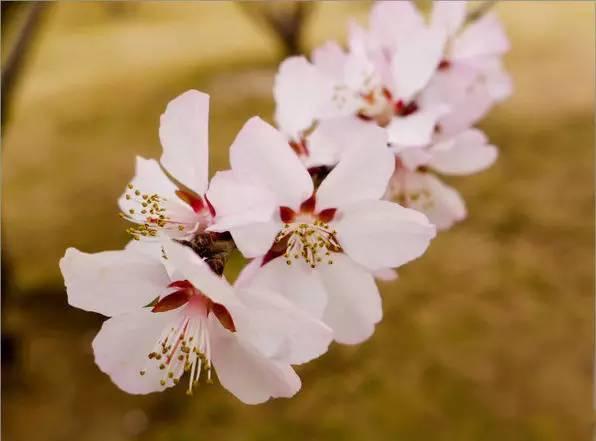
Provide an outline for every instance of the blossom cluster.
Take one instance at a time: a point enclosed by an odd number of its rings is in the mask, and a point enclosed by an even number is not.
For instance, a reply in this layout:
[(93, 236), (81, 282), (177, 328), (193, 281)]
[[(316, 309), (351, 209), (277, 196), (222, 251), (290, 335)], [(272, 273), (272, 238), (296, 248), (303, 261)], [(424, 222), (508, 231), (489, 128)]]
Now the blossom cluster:
[[(258, 117), (246, 121), (230, 148), (230, 170), (218, 171), (209, 181), (208, 160), (209, 95), (191, 89), (170, 102), (160, 119), (159, 136), (163, 150), (159, 161), (137, 157), (135, 175), (117, 202), (132, 239), (123, 250), (87, 254), (70, 247), (60, 262), (70, 305), (109, 316), (92, 343), (97, 365), (124, 391), (137, 394), (161, 391), (187, 377), (189, 394), (202, 381), (211, 382), (214, 370), (221, 385), (245, 403), (256, 404), (274, 397), (292, 397), (302, 385), (293, 367), (325, 354), (331, 342), (354, 345), (369, 338), (382, 317), (382, 303), (375, 279), (395, 279), (394, 269), (423, 255), (438, 230), (447, 229), (467, 215), (464, 203), (458, 192), (441, 182), (437, 175), (466, 175), (485, 169), (495, 161), (498, 151), (474, 125), (497, 103), (511, 94), (510, 80), (500, 61), (509, 43), (496, 17), (491, 13), (469, 23), (464, 2), (436, 2), (429, 18), (424, 16), (409, 2), (379, 1), (372, 8), (368, 29), (352, 23), (346, 51), (333, 41), (314, 50), (311, 58), (291, 57), (281, 63), (273, 88), (276, 128)], [(249, 261), (233, 285), (223, 276), (225, 261), (235, 248)]]

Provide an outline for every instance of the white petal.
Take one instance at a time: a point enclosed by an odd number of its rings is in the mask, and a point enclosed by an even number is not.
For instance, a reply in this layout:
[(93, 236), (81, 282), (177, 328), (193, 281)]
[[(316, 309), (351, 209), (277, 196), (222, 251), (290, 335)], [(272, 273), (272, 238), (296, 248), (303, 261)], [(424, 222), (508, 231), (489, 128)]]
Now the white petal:
[(432, 157), (426, 148), (410, 147), (399, 147), (390, 149), (397, 155), (403, 166), (410, 170), (415, 170), (419, 167), (425, 165), (429, 162)]
[(322, 165), (335, 165), (339, 161), (341, 156), (352, 149), (361, 148), (367, 149), (371, 145), (381, 145), (387, 143), (387, 137), (385, 131), (377, 126), (353, 117), (327, 119), (320, 122), (317, 127), (307, 139), (307, 145), (309, 152), (309, 162), (310, 166)]
[(397, 98), (409, 103), (415, 96), (429, 81), (434, 73), (442, 58), (446, 39), (445, 31), (438, 29), (433, 29), (421, 28), (412, 34), (407, 42), (399, 45), (394, 54), (391, 68), (393, 72), (393, 80), (394, 84), (392, 90)]
[[(104, 322), (101, 329), (93, 341), (92, 345), (95, 356), (95, 362), (102, 371), (107, 374), (117, 386), (126, 392), (133, 394), (146, 394), (152, 392), (160, 391), (172, 386), (172, 382), (168, 381), (165, 386), (160, 385), (160, 380), (164, 378), (166, 371), (160, 370), (158, 364), (153, 360), (148, 359), (148, 355), (153, 349), (165, 328), (172, 324), (179, 313), (175, 311), (160, 313), (153, 313), (148, 309), (141, 309), (137, 311), (112, 317)], [(176, 372), (175, 378), (179, 377), (182, 372)], [(145, 371), (145, 375), (140, 375), (141, 370)]]
[(428, 165), (441, 174), (464, 175), (475, 173), (485, 169), (492, 165), (496, 160), (498, 153), (497, 149), (494, 145), (489, 145), (486, 136), (479, 130), (475, 129), (471, 129), (455, 137), (448, 148), (443, 149), (439, 146), (434, 146), (431, 150), (432, 158)]
[(172, 176), (199, 195), (203, 195), (207, 189), (208, 177), (208, 128), (209, 106), (209, 95), (193, 90), (189, 90), (176, 98), (169, 103), (165, 111), (161, 116), (159, 134), (163, 148), (163, 152), (160, 161)]
[(337, 237), (345, 253), (357, 262), (373, 270), (398, 267), (422, 255), (428, 247), (431, 239), (435, 236), (435, 229), (424, 215), (418, 212), (388, 201), (364, 201), (343, 210), (341, 219), (334, 225), (337, 231)]
[(494, 99), (491, 95), (487, 85), (481, 82), (476, 82), (467, 89), (465, 94), (461, 96), (459, 101), (453, 103), (449, 113), (439, 120), (440, 132), (443, 137), (453, 136), (454, 135), (468, 129), (475, 124), (486, 115), (494, 103)]
[(346, 54), (336, 41), (330, 41), (313, 50), (312, 57), (312, 61), (316, 68), (331, 78), (338, 80), (343, 75), (344, 65), (346, 61)]
[(237, 333), (232, 333), (223, 328), (219, 322), (210, 315), (209, 320), (209, 325), (212, 353), (212, 361), (222, 386), (246, 404), (258, 404), (266, 401), (270, 398), (285, 397), (291, 397), (301, 388), (301, 381), (290, 365), (269, 359), (264, 356), (247, 342)]
[(384, 268), (386, 269), (381, 269), (374, 272), (373, 274), (375, 278), (375, 279), (380, 280), (386, 282), (393, 281), (398, 279), (398, 275), (396, 271), (390, 268)]
[(267, 222), (255, 223), (240, 227), (231, 228), (230, 232), (239, 251), (247, 258), (259, 257), (265, 255), (272, 246), (276, 236), (281, 231), (281, 224), (276, 220)]
[[(157, 194), (163, 197), (174, 199), (175, 195), (176, 187), (169, 179), (162, 170), (158, 162), (152, 159), (147, 159), (137, 156), (136, 160), (135, 175), (130, 184), (134, 187), (133, 191), (128, 189), (122, 194), (118, 200), (119, 207), (124, 213), (128, 213), (130, 209), (139, 209), (139, 202), (132, 199), (138, 199), (133, 192), (137, 190), (144, 194)], [(130, 195), (131, 199), (126, 199), (125, 194)]]
[(213, 301), (224, 306), (233, 314), (233, 309), (238, 307), (238, 301), (232, 288), (225, 279), (215, 274), (205, 262), (189, 248), (179, 244), (171, 240), (164, 239), (162, 242), (165, 253), (167, 257), (181, 274), (196, 288)]
[(239, 179), (232, 171), (219, 172), (212, 178), (207, 195), (215, 210), (216, 216), (214, 220), (214, 224), (209, 227), (207, 231), (227, 231), (233, 227), (242, 226), (256, 222), (264, 222), (270, 220), (278, 207), (275, 204), (275, 195), (267, 189), (260, 186), (251, 185)]
[(497, 16), (493, 13), (489, 13), (474, 23), (468, 26), (454, 42), (452, 48), (452, 59), (459, 60), (492, 55), (501, 55), (509, 50), (510, 44), (505, 32)]
[(444, 29), (447, 33), (447, 35), (451, 36), (457, 33), (463, 25), (466, 15), (467, 2), (459, 0), (457, 1), (452, 1), (442, 0), (433, 3), (433, 7), (431, 21), (432, 26)]
[(286, 206), (297, 209), (300, 204), (312, 195), (313, 183), (307, 171), (289, 145), (286, 139), (281, 133), (258, 117), (253, 117), (243, 127), (230, 148), (230, 162), (235, 175), (240, 179), (252, 185), (260, 185), (275, 194), (278, 206)]
[(320, 282), (315, 270), (312, 270), (306, 263), (301, 260), (296, 260), (292, 259), (292, 264), (288, 266), (283, 256), (274, 259), (267, 263), (252, 274), (251, 278), (243, 282), (243, 286), (249, 286), (254, 289), (259, 289), (261, 288), (279, 293), (296, 305), (316, 318), (320, 318), (325, 308), (327, 300), (325, 291)]
[(333, 82), (302, 56), (289, 57), (282, 62), (276, 76), (273, 91), (276, 104), (275, 119), (279, 128), (293, 139), (299, 139), (303, 131), (310, 127), (318, 115), (318, 111), (322, 103), (330, 100), (333, 90)]
[(370, 138), (367, 145), (357, 148), (353, 148), (342, 156), (341, 160), (321, 184), (316, 193), (316, 207), (317, 211), (327, 208), (338, 208), (348, 204), (368, 199), (379, 199), (384, 193), (395, 166), (394, 156), (386, 146), (385, 135), (380, 131), (378, 135)]
[(320, 265), (320, 275), (327, 292), (329, 300), (322, 320), (334, 330), (334, 338), (337, 342), (347, 344), (355, 344), (363, 342), (373, 334), (375, 325), (382, 319), (382, 309), (380, 296), (372, 275), (343, 254), (336, 254), (332, 265)]
[(394, 45), (408, 39), (411, 32), (425, 26), (423, 19), (413, 3), (409, 1), (400, 1), (390, 0), (388, 1), (376, 1), (371, 9), (370, 20), (371, 31), (378, 40), (389, 46)]
[(404, 117), (394, 117), (387, 128), (390, 143), (401, 146), (416, 147), (424, 146), (430, 143), (438, 120), (448, 110), (443, 106), (438, 106), (425, 109), (423, 109)]
[(408, 173), (406, 180), (406, 185), (410, 193), (418, 194), (417, 200), (410, 200), (408, 206), (425, 214), (431, 222), (440, 230), (444, 230), (450, 228), (453, 224), (462, 220), (466, 217), (466, 209), (464, 201), (456, 190), (444, 184), (436, 177), (430, 173)]
[(270, 358), (292, 364), (300, 364), (311, 360), (326, 352), (328, 347), (332, 340), (333, 334), (330, 328), (277, 293), (260, 288), (249, 287), (239, 290), (239, 296), (247, 307), (241, 315), (236, 314), (234, 318), (237, 328), (242, 331), (243, 336)]
[(73, 248), (69, 248), (59, 263), (65, 282), (69, 304), (75, 307), (109, 316), (120, 314), (145, 306), (162, 293), (170, 282), (167, 271), (159, 259), (159, 255), (153, 256), (132, 250), (116, 251), (109, 251), (91, 254), (81, 252)]

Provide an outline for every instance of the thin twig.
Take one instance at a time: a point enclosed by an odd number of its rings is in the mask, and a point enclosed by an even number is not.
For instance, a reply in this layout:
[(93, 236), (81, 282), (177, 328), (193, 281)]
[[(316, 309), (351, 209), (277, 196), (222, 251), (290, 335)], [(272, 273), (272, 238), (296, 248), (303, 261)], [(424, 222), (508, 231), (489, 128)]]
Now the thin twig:
[(478, 20), (491, 10), (491, 8), (497, 4), (498, 0), (487, 0), (482, 2), (477, 6), (469, 11), (466, 18), (465, 22), (469, 24)]
[(3, 129), (7, 120), (8, 113), (15, 87), (19, 79), (27, 55), (31, 45), (35, 38), (44, 12), (48, 6), (45, 2), (34, 2), (30, 6), (23, 24), (16, 38), (16, 41), (5, 62), (1, 72), (1, 99), (0, 106), (2, 110), (1, 115), (1, 125)]

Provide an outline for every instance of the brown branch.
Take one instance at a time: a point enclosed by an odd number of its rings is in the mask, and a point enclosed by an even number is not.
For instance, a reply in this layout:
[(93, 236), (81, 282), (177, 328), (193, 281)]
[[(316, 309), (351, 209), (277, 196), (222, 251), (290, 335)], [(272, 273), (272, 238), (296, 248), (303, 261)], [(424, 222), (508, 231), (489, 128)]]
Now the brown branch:
[(267, 24), (270, 29), (275, 33), (282, 45), (285, 56), (298, 54), (301, 52), (300, 47), (305, 23), (314, 9), (315, 1), (296, 1), (291, 10), (291, 11), (280, 12), (271, 7), (272, 5), (265, 3), (260, 15), (249, 2), (242, 1), (237, 4), (242, 7), (251, 16), (256, 20), (263, 21)]
[(465, 23), (469, 24), (474, 22), (480, 19), (492, 9), (498, 2), (498, 0), (487, 0), (482, 2), (477, 6), (471, 9), (466, 16)]
[(34, 41), (39, 29), (43, 14), (47, 9), (49, 3), (43, 2), (33, 2), (29, 7), (27, 14), (16, 38), (16, 41), (7, 58), (2, 68), (1, 75), (1, 100), (0, 105), (2, 110), (1, 115), (1, 127), (4, 129), (8, 116), (9, 110), (16, 85), (19, 79), (32, 43)]

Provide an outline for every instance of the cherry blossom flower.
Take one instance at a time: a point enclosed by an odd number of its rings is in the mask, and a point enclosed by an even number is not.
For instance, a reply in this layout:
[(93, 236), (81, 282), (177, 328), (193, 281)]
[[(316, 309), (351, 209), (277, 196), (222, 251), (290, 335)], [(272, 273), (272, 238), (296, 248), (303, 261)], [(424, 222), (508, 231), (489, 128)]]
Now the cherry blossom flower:
[(365, 145), (348, 150), (316, 190), (309, 174), (281, 133), (257, 117), (248, 121), (239, 133), (230, 150), (231, 170), (217, 173), (212, 180), (208, 196), (216, 208), (217, 216), (208, 231), (229, 231), (239, 249), (246, 257), (260, 259), (259, 268), (250, 278), (253, 286), (266, 286), (280, 293), (305, 310), (322, 319), (333, 329), (335, 341), (346, 343), (358, 343), (369, 337), (382, 314), (380, 297), (371, 272), (399, 266), (422, 255), (435, 235), (435, 229), (422, 214), (381, 199), (394, 169), (393, 155), (386, 146), (385, 132), (378, 127), (375, 137), (367, 140)]
[(188, 393), (192, 392), (202, 376), (210, 383), (213, 367), (222, 386), (248, 405), (263, 402), (272, 397), (291, 397), (300, 389), (300, 380), (290, 365), (305, 362), (325, 352), (333, 336), (330, 329), (295, 307), (284, 298), (274, 293), (250, 288), (234, 289), (224, 279), (217, 276), (191, 249), (165, 239), (163, 245), (170, 266), (164, 266), (164, 260), (143, 242), (132, 242), (123, 250), (89, 254), (70, 248), (59, 263), (67, 289), (69, 303), (73, 306), (109, 316), (92, 343), (96, 363), (121, 389), (129, 393), (142, 394), (163, 390), (178, 383), (185, 372), (188, 377)]
[(135, 176), (119, 200), (122, 216), (137, 225), (129, 227), (128, 231), (135, 239), (156, 237), (161, 235), (181, 239), (189, 238), (209, 225), (214, 214), (213, 209), (204, 195), (208, 185), (208, 118), (209, 96), (196, 90), (189, 90), (170, 102), (160, 120), (159, 134), (163, 150), (160, 163), (151, 159), (137, 158)]
[(359, 38), (365, 40), (367, 48), (373, 53), (378, 51), (390, 56), (401, 44), (411, 48), (412, 36), (422, 29), (442, 31), (446, 34), (446, 41), (441, 59), (427, 84), (416, 99), (416, 105), (425, 107), (438, 103), (446, 104), (450, 110), (439, 119), (439, 127), (444, 133), (453, 135), (469, 128), (481, 119), (495, 103), (507, 98), (511, 92), (511, 80), (503, 68), (501, 58), (509, 49), (509, 41), (495, 13), (489, 13), (472, 23), (466, 23), (467, 1), (434, 1), (431, 17), (428, 23), (411, 2), (377, 1), (372, 9), (370, 16), (370, 33), (355, 28), (352, 38)]

